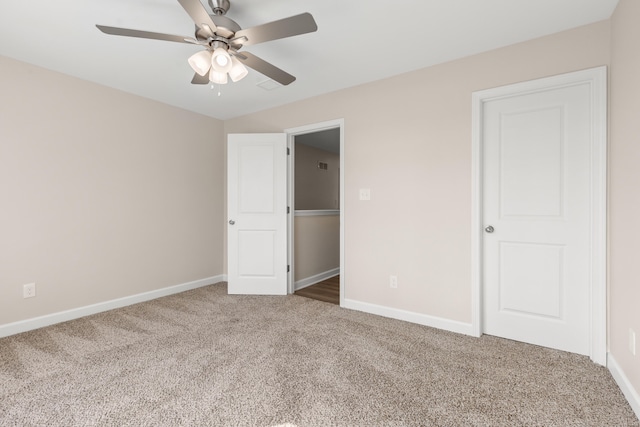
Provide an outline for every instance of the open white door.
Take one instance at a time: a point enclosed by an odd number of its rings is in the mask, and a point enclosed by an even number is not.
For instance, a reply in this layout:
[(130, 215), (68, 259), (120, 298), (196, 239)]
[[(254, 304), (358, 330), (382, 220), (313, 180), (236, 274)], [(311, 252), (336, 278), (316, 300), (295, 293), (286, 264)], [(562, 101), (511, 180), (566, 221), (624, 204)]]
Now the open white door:
[(287, 295), (287, 157), (286, 134), (229, 134), (228, 139), (228, 166), (227, 170), (228, 188), (228, 293), (234, 294)]

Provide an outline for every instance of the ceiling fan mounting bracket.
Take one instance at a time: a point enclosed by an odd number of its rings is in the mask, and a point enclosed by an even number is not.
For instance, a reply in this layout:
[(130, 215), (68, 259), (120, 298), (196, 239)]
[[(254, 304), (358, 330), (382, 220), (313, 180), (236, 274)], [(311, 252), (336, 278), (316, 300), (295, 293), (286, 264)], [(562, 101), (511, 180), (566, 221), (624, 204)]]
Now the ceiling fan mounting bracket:
[(219, 16), (220, 15), (225, 15), (228, 11), (229, 10), (231, 5), (229, 0), (208, 0), (208, 2), (214, 14), (215, 15)]

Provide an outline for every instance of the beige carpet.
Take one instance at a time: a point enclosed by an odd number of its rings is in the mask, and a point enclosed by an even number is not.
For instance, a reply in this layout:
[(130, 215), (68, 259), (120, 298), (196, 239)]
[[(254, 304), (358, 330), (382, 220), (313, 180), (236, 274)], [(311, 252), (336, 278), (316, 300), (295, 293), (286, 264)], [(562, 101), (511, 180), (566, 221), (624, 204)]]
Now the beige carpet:
[(478, 339), (343, 309), (337, 306), (296, 296), (281, 297), (227, 296), (223, 283), (10, 337), (0, 339), (0, 426), (269, 426), (285, 424), (300, 426), (640, 426), (639, 422), (606, 369), (580, 356), (486, 336)]

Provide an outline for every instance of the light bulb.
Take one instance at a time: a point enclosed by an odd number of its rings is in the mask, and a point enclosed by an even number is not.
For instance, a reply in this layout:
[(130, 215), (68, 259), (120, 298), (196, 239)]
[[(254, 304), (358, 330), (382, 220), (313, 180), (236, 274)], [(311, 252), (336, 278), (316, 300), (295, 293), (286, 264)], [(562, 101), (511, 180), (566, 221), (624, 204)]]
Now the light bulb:
[(227, 51), (224, 48), (218, 47), (213, 52), (211, 59), (211, 64), (214, 69), (219, 72), (228, 73), (232, 66), (231, 58)]
[(191, 56), (188, 60), (189, 64), (195, 72), (201, 76), (205, 76), (211, 67), (211, 60), (212, 55), (210, 51), (206, 50), (207, 51), (201, 51)]
[(212, 83), (219, 84), (226, 84), (228, 80), (227, 79), (227, 73), (225, 72), (219, 72), (217, 71), (212, 67), (209, 73), (209, 79)]
[(225, 67), (227, 65), (228, 61), (227, 57), (223, 55), (217, 55), (215, 59), (217, 64), (221, 67)]
[(248, 71), (246, 67), (237, 59), (235, 57), (231, 57), (232, 67), (229, 72), (229, 76), (234, 83), (242, 79), (248, 75)]

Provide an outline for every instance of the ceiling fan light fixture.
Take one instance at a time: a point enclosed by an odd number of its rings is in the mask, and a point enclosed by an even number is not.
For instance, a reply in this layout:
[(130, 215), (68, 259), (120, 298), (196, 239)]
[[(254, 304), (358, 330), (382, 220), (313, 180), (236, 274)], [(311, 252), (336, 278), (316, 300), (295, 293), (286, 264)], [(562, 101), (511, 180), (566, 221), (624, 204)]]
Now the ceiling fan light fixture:
[(212, 67), (210, 70), (209, 75), (209, 79), (212, 83), (217, 84), (227, 84), (228, 80), (226, 72), (221, 72), (217, 71)]
[(239, 81), (248, 75), (248, 70), (239, 60), (234, 57), (231, 58), (232, 67), (229, 72), (229, 76), (233, 82)]
[(201, 76), (205, 76), (211, 67), (212, 59), (211, 60), (212, 55), (210, 51), (206, 50), (195, 53), (188, 60), (189, 64), (195, 72)]
[(213, 52), (211, 59), (211, 64), (213, 68), (217, 71), (222, 73), (226, 73), (230, 71), (232, 67), (231, 57), (225, 49), (221, 47), (217, 47)]
[(237, 52), (245, 45), (252, 45), (309, 33), (317, 31), (318, 27), (311, 13), (303, 13), (252, 27), (243, 29), (233, 20), (225, 16), (230, 7), (231, 0), (208, 0), (213, 16), (209, 13), (200, 0), (177, 0), (195, 24), (195, 37), (189, 37), (101, 25), (96, 25), (97, 29), (106, 34), (120, 36), (185, 43), (202, 46), (204, 50), (189, 57), (188, 62), (195, 73), (190, 83), (199, 85), (206, 84), (210, 80), (219, 84), (225, 84), (230, 76), (235, 83), (248, 75), (246, 67), (253, 69), (281, 85), (287, 85), (295, 81), (295, 77), (275, 66), (248, 52)]

